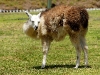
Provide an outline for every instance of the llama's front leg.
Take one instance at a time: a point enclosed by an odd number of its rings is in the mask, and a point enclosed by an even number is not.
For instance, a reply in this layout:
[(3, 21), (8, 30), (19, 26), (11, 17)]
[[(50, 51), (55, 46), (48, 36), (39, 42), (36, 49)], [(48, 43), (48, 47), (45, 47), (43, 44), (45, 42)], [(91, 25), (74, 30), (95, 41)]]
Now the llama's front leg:
[(43, 57), (42, 64), (41, 68), (45, 68), (46, 63), (47, 51), (43, 51)]
[(43, 52), (43, 57), (42, 64), (41, 68), (45, 68), (47, 55), (50, 45), (50, 43), (51, 43), (49, 39), (45, 38), (46, 39), (42, 39)]

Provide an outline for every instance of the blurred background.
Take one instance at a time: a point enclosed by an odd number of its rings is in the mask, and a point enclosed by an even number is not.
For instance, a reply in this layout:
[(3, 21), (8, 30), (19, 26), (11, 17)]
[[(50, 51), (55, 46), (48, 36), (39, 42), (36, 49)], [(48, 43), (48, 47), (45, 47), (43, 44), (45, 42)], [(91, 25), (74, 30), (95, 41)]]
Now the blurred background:
[[(7, 10), (16, 9), (14, 10), (18, 9), (22, 9), (20, 10), (25, 9), (33, 9), (44, 8), (48, 7), (47, 6), (48, 1), (47, 3), (48, 0), (0, 0), (0, 9)], [(59, 5), (60, 4), (73, 5), (82, 6), (86, 8), (100, 8), (100, 0), (52, 0), (52, 4)]]

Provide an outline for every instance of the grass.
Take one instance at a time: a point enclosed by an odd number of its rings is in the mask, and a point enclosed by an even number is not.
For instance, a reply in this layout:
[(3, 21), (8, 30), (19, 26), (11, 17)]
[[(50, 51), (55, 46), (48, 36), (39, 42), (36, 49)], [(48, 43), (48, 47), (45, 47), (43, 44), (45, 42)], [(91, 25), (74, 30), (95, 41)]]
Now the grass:
[(41, 69), (40, 66), (41, 66), (42, 54), (42, 49), (40, 40), (35, 40), (28, 37), (23, 33), (22, 28), (24, 22), (26, 22), (27, 18), (26, 14), (22, 13), (10, 13), (4, 14), (6, 13), (0, 13), (0, 75), (99, 75), (100, 73), (100, 33), (99, 35), (100, 31), (100, 10), (96, 11), (88, 11), (90, 16), (89, 23), (89, 30), (86, 37), (87, 38), (87, 42), (89, 47), (89, 52), (88, 50), (89, 56), (89, 68), (84, 68), (84, 61), (83, 54), (82, 52), (81, 61), (81, 65), (78, 69), (74, 69), (76, 56), (74, 47), (72, 45), (69, 40), (68, 35), (64, 40), (60, 42), (56, 42), (54, 41), (51, 45), (47, 60), (47, 65), (45, 69)]

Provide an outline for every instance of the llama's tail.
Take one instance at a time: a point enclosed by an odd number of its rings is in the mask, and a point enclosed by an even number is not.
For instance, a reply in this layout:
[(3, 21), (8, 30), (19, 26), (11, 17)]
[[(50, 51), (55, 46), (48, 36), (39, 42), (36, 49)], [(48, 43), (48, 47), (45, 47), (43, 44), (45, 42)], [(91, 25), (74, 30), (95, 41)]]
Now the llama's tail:
[(88, 12), (84, 9), (82, 9), (82, 11), (80, 13), (81, 18), (80, 21), (82, 24), (83, 28), (88, 28), (88, 21), (89, 17)]

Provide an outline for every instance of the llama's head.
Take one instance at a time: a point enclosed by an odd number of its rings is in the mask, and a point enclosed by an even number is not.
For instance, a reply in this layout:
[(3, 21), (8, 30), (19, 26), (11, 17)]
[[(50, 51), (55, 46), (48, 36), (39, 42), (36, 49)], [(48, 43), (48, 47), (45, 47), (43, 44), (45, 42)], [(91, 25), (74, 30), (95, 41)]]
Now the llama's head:
[(39, 22), (40, 22), (40, 17), (41, 13), (37, 14), (38, 15), (33, 15), (31, 14), (27, 11), (24, 12), (28, 15), (29, 19), (29, 20), (32, 24), (32, 28), (33, 26), (34, 30), (37, 30)]

